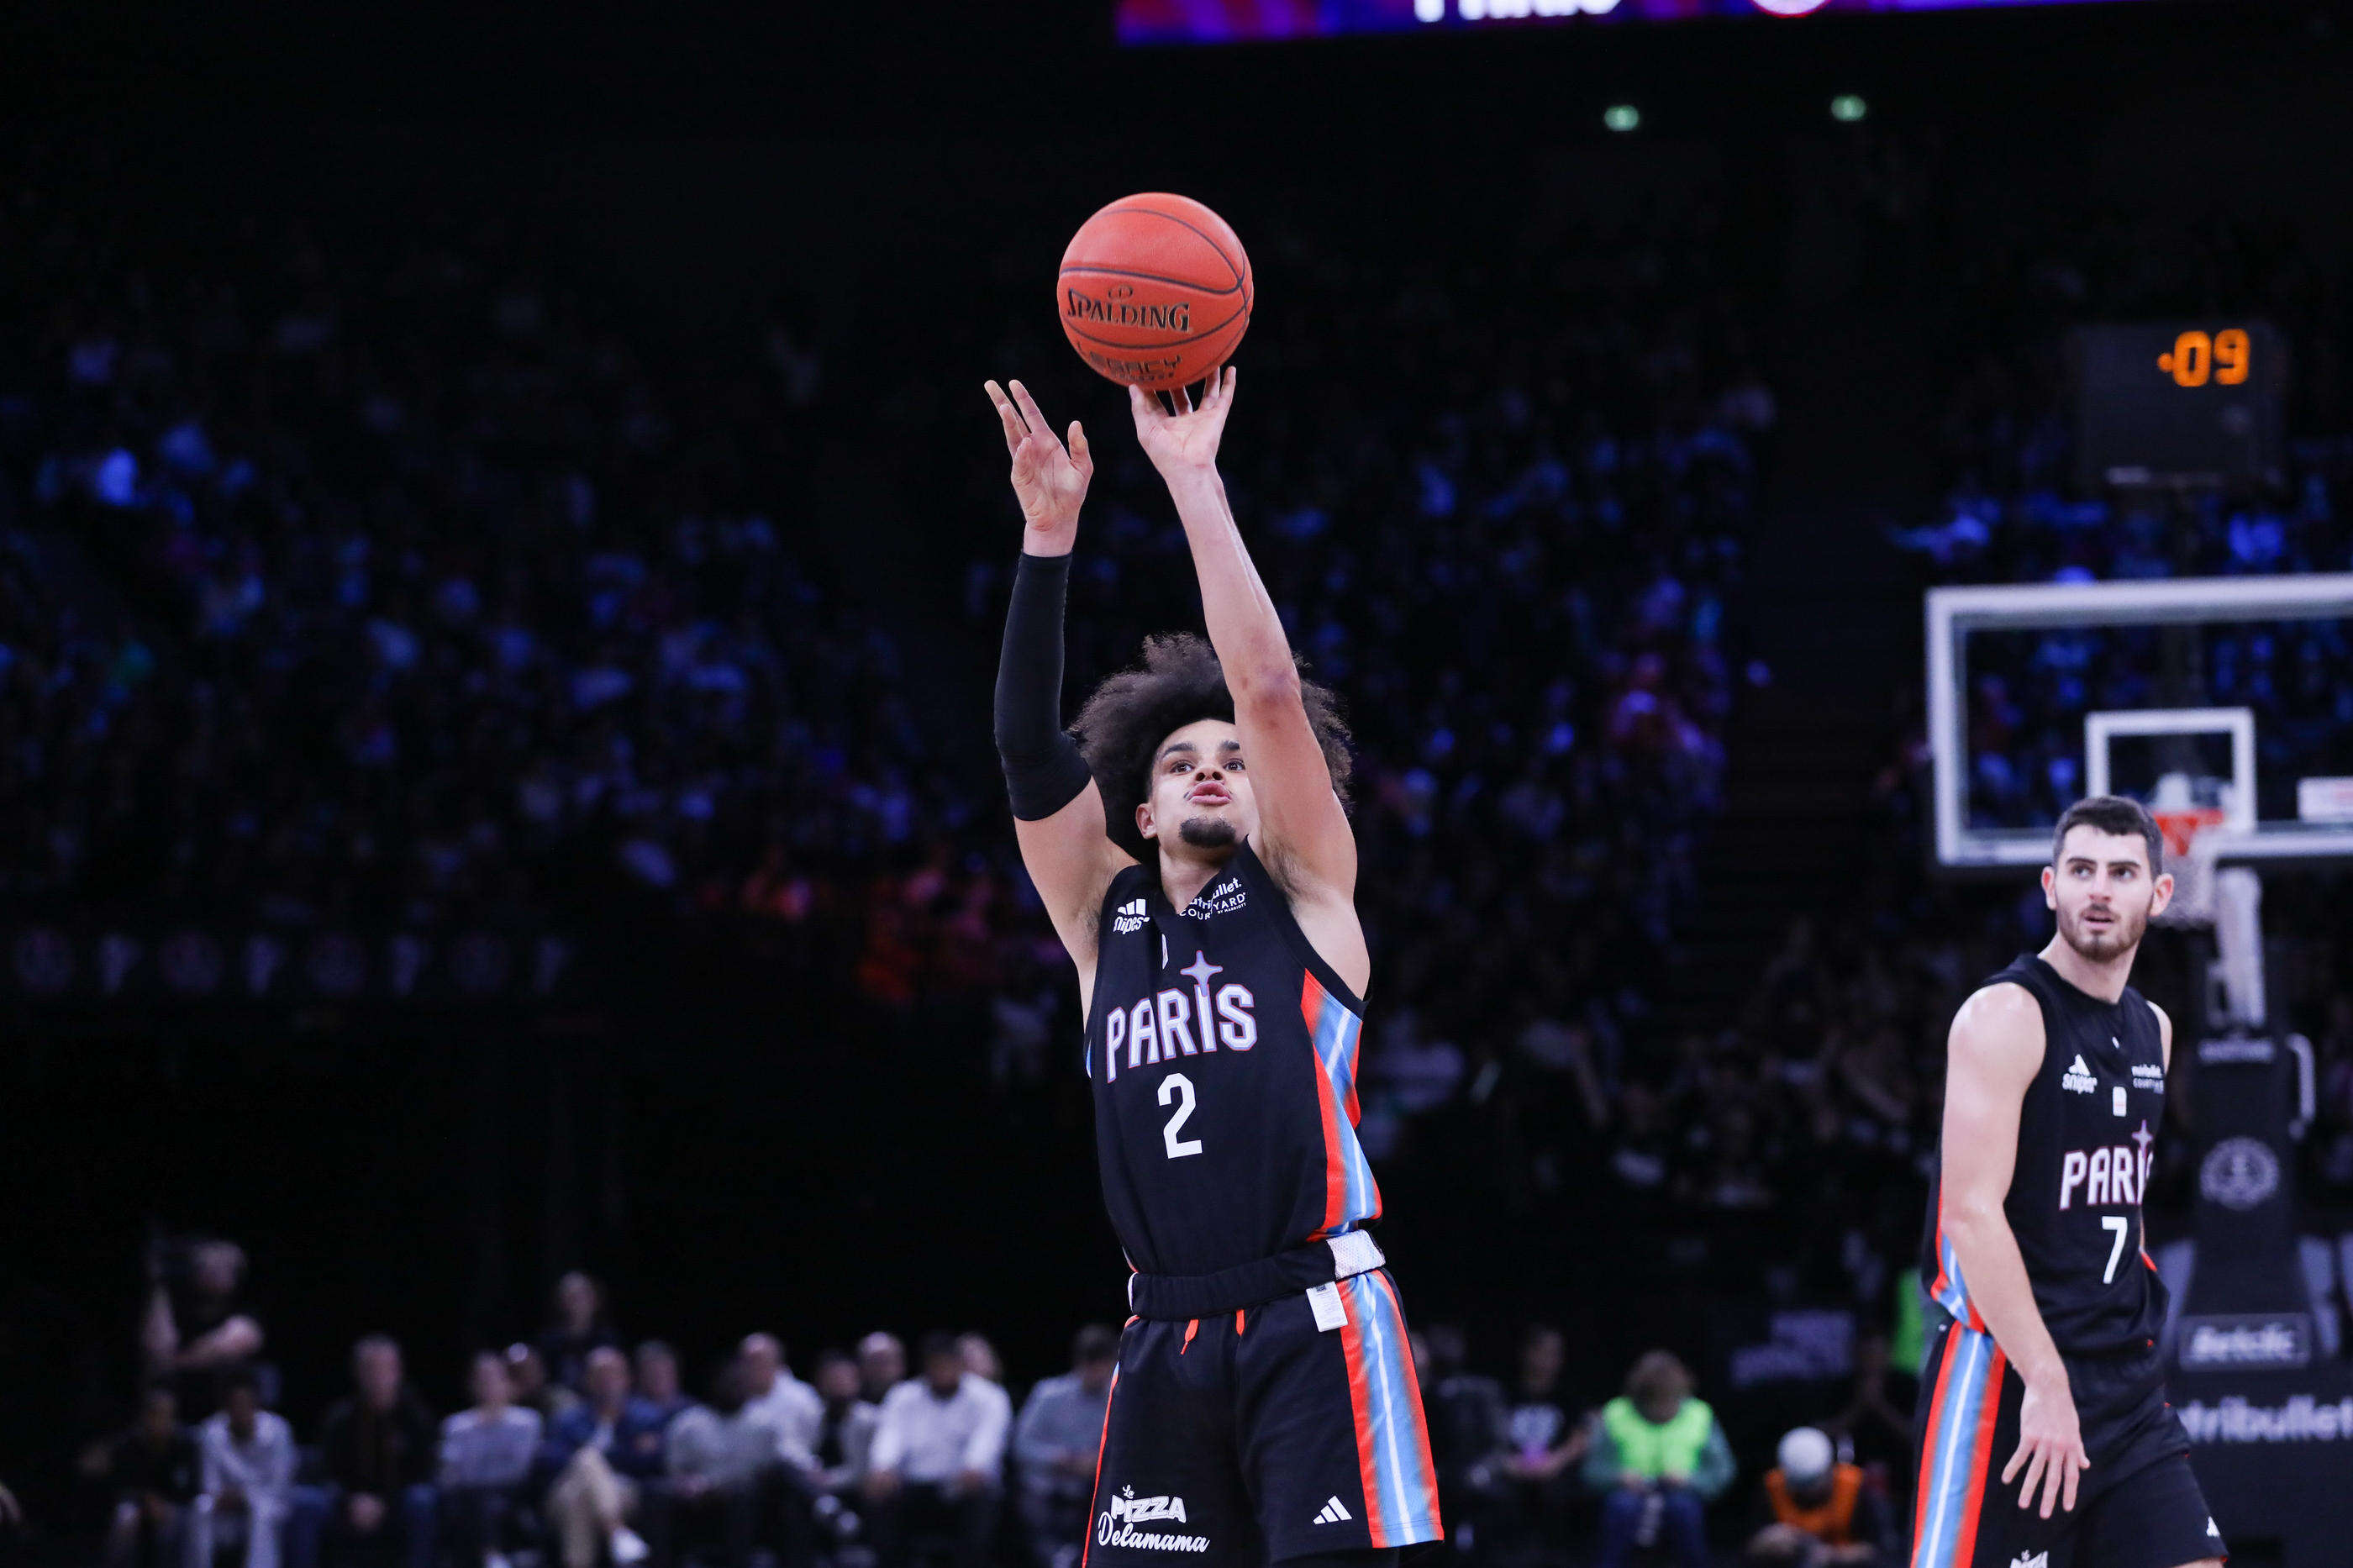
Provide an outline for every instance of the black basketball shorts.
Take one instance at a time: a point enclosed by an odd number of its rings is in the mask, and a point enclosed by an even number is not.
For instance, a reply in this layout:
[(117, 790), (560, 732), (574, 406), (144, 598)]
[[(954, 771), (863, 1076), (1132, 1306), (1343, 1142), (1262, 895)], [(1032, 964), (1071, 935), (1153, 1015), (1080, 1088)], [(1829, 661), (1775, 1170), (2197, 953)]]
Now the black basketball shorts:
[(1124, 1331), (1108, 1405), (1083, 1568), (1171, 1568), (1187, 1563), (1253, 1564), (1335, 1551), (1404, 1546), (1442, 1539), (1434, 1470), (1399, 1299), (1386, 1270), (1372, 1270), (1326, 1288), (1336, 1291), (1346, 1322), (1321, 1330), (1308, 1298), (1296, 1290), (1241, 1312), (1190, 1321), (1132, 1320)]
[(2067, 1370), (2090, 1467), (2081, 1473), (2075, 1507), (2042, 1519), (2040, 1486), (2031, 1510), (2019, 1506), (2023, 1472), (2006, 1485), (2000, 1478), (2017, 1449), (2023, 1383), (1989, 1334), (1947, 1319), (1932, 1338), (1921, 1384), (1915, 1426), (1919, 1478), (1914, 1510), (1912, 1568), (2170, 1568), (2227, 1554), (2189, 1461), (2187, 1436), (2164, 1396), (2160, 1363), (2155, 1350), (2106, 1358), (2068, 1358)]

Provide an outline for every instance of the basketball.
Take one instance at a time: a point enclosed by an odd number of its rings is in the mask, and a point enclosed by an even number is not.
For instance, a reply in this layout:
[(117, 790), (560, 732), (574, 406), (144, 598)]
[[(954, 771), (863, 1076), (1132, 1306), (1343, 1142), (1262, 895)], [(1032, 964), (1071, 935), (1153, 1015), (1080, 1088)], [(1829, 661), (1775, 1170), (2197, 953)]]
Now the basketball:
[(1150, 193), (1125, 197), (1099, 210), (1075, 233), (1061, 259), (1057, 291), (1057, 310), (1070, 342), (1092, 368), (1116, 383), (1163, 391), (1194, 383), (1228, 360), (1248, 327), (1253, 295), (1250, 261), (1233, 230), (1210, 208), (1182, 195)]

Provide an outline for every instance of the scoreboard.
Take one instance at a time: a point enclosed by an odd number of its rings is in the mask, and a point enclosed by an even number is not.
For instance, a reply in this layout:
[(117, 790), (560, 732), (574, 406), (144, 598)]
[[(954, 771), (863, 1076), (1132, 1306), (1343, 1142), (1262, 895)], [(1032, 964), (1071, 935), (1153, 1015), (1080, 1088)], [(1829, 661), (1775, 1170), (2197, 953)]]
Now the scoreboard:
[(1709, 16), (1798, 17), (1820, 14), (1885, 13), (2084, 3), (2088, 0), (1117, 0), (1117, 35), (1123, 44), (1220, 43), (1377, 33), (1480, 31), (1525, 26), (1580, 26), (1683, 20)]
[(2217, 319), (2154, 323), (2097, 325), (2078, 329), (2071, 346), (2075, 377), (2077, 479), (2088, 489), (2104, 486), (2277, 484), (2280, 476), (2282, 413), (2287, 366), (2284, 342), (2275, 329), (2260, 321)]

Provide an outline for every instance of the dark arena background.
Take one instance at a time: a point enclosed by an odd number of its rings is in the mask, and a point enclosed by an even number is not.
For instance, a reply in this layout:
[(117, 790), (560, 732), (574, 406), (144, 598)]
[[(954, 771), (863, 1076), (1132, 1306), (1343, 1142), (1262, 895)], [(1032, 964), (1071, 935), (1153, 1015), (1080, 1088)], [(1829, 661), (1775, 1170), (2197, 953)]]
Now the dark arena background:
[[(1072, 5), (184, 14), (38, 5), (0, 22), (0, 1563), (196, 1562), (185, 1536), (117, 1510), (176, 1484), (135, 1431), (160, 1369), (193, 1430), (224, 1385), (155, 1347), (155, 1309), (263, 1336), (240, 1356), (300, 1447), (286, 1562), (471, 1565), (450, 1521), (399, 1547), (302, 1528), (302, 1489), (329, 1485), (358, 1340), (389, 1334), (434, 1420), (467, 1407), (475, 1352), (528, 1345), (576, 1384), (592, 1345), (667, 1342), (694, 1400), (773, 1333), (797, 1375), (878, 1333), (983, 1335), (1017, 1412), (1087, 1323), (1120, 1324), (1126, 1269), (1103, 1212), (1072, 974), (1019, 865), (988, 718), (1019, 525), (982, 380), (1018, 375), (1098, 454), (1071, 587), (1065, 711), (1153, 631), (1202, 625), (1186, 544), (1113, 389), (1060, 341), (1050, 277), (1078, 223), (1128, 191), (1183, 191), (1222, 213), (1250, 248), (1258, 296), (1223, 460), (1237, 516), (1291, 637), (1354, 724), (1361, 912), (1375, 957), (1359, 1097), (1455, 1539), (1430, 1552), (1498, 1568), (1595, 1562), (1599, 1512), (1577, 1446), (1644, 1352), (1672, 1351), (1715, 1413), (1736, 1470), (1706, 1510), (1716, 1561), (1747, 1562), (1784, 1432), (1822, 1427), (1885, 1507), (1879, 1563), (1906, 1561), (1923, 1307), (1915, 1266), (1954, 1009), (1981, 978), (2050, 935), (2034, 875), (2057, 812), (2101, 777), (2227, 834), (2207, 921), (2154, 931), (2135, 978), (2180, 1025), (2147, 1242), (2177, 1294), (2168, 1364), (2204, 1490), (2241, 1565), (2353, 1561), (2353, 10), (2229, 1), (1961, 8), (1345, 4), (1242, 5)], [(1045, 1410), (1008, 1446), (987, 1563), (1065, 1568), (1092, 1521), (1042, 1458)], [(650, 1531), (659, 1560), (866, 1568), (873, 1532), (767, 1510), (746, 1531)], [(509, 1563), (565, 1563), (548, 1469), (491, 1548)], [(2197, 717), (2093, 743), (2087, 715)], [(555, 1286), (576, 1270), (602, 1299), (566, 1328)]]

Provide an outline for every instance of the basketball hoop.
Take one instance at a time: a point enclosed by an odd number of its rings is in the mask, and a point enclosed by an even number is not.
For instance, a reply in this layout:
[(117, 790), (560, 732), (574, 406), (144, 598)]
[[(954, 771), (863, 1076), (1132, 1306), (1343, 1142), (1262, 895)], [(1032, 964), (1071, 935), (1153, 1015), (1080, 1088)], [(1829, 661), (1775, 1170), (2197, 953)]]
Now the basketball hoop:
[(2175, 879), (2172, 900), (2159, 920), (2162, 924), (2211, 926), (2215, 921), (2215, 868), (2221, 836), (2213, 831), (2225, 824), (2228, 814), (2221, 806), (2193, 806), (2151, 812), (2162, 834), (2166, 851), (2166, 868)]

